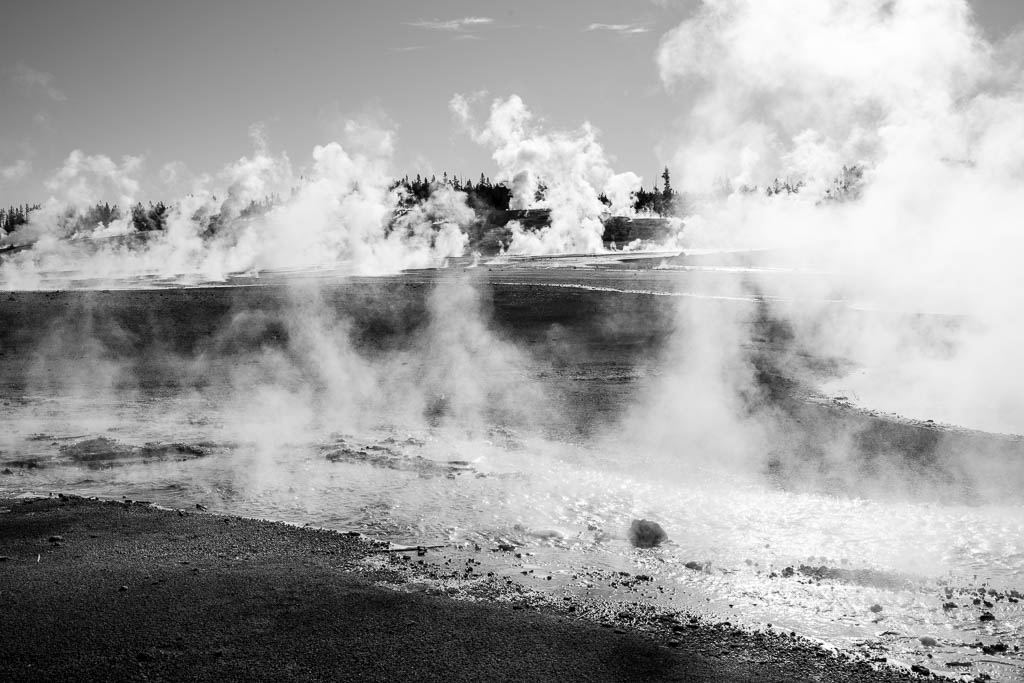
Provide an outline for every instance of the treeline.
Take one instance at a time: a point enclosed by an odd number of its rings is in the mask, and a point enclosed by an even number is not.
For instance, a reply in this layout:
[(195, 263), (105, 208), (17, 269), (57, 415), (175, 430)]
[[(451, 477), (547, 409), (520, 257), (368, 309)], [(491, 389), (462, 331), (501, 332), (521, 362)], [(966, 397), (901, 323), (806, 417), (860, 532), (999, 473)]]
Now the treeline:
[[(445, 171), (440, 180), (433, 174), (429, 179), (418, 174), (413, 178), (406, 176), (392, 184), (391, 189), (402, 189), (403, 209), (427, 201), (435, 190), (445, 187), (467, 194), (467, 204), (477, 210), (487, 210), (508, 211), (512, 197), (512, 190), (504, 183), (494, 183), (482, 173), (476, 185), (471, 179), (461, 179), (456, 175), (449, 176)], [(656, 184), (652, 190), (641, 189), (635, 193), (632, 208), (637, 213), (662, 216), (673, 215), (681, 202), (679, 196), (671, 186), (669, 170), (665, 168), (661, 176), (664, 182), (660, 190)], [(541, 180), (533, 200), (540, 202), (546, 198), (547, 187)], [(602, 193), (599, 198), (606, 206), (611, 207), (611, 200)]]
[(12, 206), (6, 209), (0, 208), (0, 228), (6, 233), (10, 233), (28, 222), (30, 213), (41, 208), (39, 204), (33, 205), (26, 204), (21, 206)]
[[(650, 192), (642, 188), (636, 192), (633, 208), (639, 214), (655, 215), (664, 217), (675, 215), (680, 206), (680, 200), (678, 195), (672, 187), (669, 171), (667, 166), (661, 175), (663, 186), (660, 191), (656, 183)], [(602, 200), (608, 205), (611, 205), (607, 198), (602, 196)]]
[[(839, 175), (833, 178), (820, 200), (821, 202), (848, 201), (858, 199), (861, 195), (863, 187), (865, 170), (863, 166), (854, 164), (849, 166), (844, 165)], [(777, 177), (764, 187), (764, 194), (769, 197), (780, 195), (798, 194), (807, 184), (800, 178), (787, 178), (781, 179)], [(739, 193), (748, 194), (759, 192), (760, 188), (756, 185), (744, 185), (739, 188)]]
[[(434, 192), (444, 187), (464, 193), (471, 208), (485, 215), (490, 211), (508, 211), (513, 193), (505, 182), (494, 183), (482, 173), (476, 182), (444, 173), (441, 178), (416, 175), (414, 179), (407, 176), (393, 182), (391, 189), (401, 191), (400, 209), (406, 210), (428, 201)], [(119, 205), (102, 202), (83, 211), (68, 208), (57, 218), (62, 232), (68, 236), (108, 227), (114, 222), (127, 218), (134, 229), (140, 232), (165, 230), (172, 207), (161, 201), (145, 205), (139, 202), (128, 208), (127, 216)], [(661, 175), (662, 187), (655, 184), (652, 189), (640, 188), (633, 196), (632, 208), (637, 214), (662, 217), (676, 215), (681, 208), (681, 196), (672, 188), (669, 170), (665, 168)], [(250, 219), (268, 212), (282, 200), (278, 195), (272, 195), (259, 200), (253, 200), (239, 210), (230, 210), (227, 216), (217, 213), (203, 213), (192, 216), (193, 221), (203, 226), (203, 235), (215, 234), (232, 218)], [(864, 182), (865, 168), (860, 165), (844, 166), (840, 174), (831, 181), (820, 201), (826, 202), (855, 200), (860, 197)], [(0, 227), (5, 235), (11, 233), (29, 222), (32, 213), (42, 208), (40, 204), (0, 208)], [(762, 190), (769, 197), (799, 193), (806, 185), (801, 179), (776, 179)], [(547, 187), (541, 182), (534, 198), (538, 201), (544, 200)], [(762, 191), (758, 186), (744, 186), (738, 189), (742, 194)], [(606, 206), (612, 206), (609, 198), (601, 194), (599, 198)]]
[[(444, 173), (441, 178), (417, 175), (412, 179), (407, 175), (391, 184), (391, 190), (401, 189), (400, 208), (405, 209), (427, 202), (433, 193), (443, 186), (464, 193), (471, 208), (482, 213), (490, 211), (508, 211), (513, 192), (505, 182), (495, 183), (482, 173), (477, 181)], [(109, 227), (112, 223), (127, 218), (133, 228), (140, 232), (165, 230), (172, 206), (161, 201), (144, 204), (139, 202), (125, 209), (108, 202), (99, 203), (84, 210), (69, 208), (62, 212), (57, 219), (61, 232), (67, 236)], [(632, 207), (637, 213), (662, 216), (673, 215), (679, 204), (679, 196), (671, 187), (669, 172), (666, 167), (662, 175), (663, 185), (660, 190), (656, 184), (652, 190), (642, 188), (635, 193)], [(193, 221), (203, 226), (203, 233), (207, 235), (218, 232), (229, 219), (235, 217), (245, 219), (264, 214), (280, 202), (280, 196), (272, 195), (259, 200), (254, 200), (240, 210), (236, 216), (227, 217), (219, 213), (194, 215)], [(41, 205), (25, 205), (0, 209), (0, 229), (9, 234), (28, 222), (31, 213), (40, 209)], [(541, 181), (534, 198), (541, 202), (546, 196), (547, 186)], [(610, 208), (611, 202), (605, 195), (598, 198)]]
[(391, 184), (391, 190), (402, 189), (402, 208), (408, 208), (427, 201), (435, 190), (446, 187), (467, 194), (467, 205), (478, 210), (494, 209), (507, 210), (512, 198), (511, 190), (503, 183), (494, 184), (483, 173), (475, 185), (471, 179), (461, 179), (456, 175), (450, 176), (445, 172), (439, 181), (433, 174), (429, 179), (418, 174), (412, 179), (407, 175)]

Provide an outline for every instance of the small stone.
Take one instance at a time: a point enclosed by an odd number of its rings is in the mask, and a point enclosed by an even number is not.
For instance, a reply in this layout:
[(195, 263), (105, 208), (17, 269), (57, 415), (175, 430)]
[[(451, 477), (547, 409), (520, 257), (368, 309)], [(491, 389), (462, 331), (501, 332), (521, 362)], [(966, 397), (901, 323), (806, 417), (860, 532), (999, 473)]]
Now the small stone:
[(934, 647), (938, 645), (937, 641), (934, 637), (928, 636), (923, 636), (918, 639), (922, 645), (926, 647)]
[(647, 520), (633, 520), (628, 533), (629, 539), (633, 546), (640, 548), (650, 548), (655, 547), (669, 538), (664, 530), (658, 523)]
[(923, 676), (930, 677), (932, 672), (926, 667), (918, 664), (911, 665), (911, 671), (918, 674)]
[(125, 592), (128, 590), (128, 586), (124, 585), (123, 585), (118, 588), (119, 592)]
[(48, 538), (48, 541), (52, 543), (56, 543), (63, 542), (64, 538), (60, 535), (53, 535)]
[(980, 615), (979, 620), (983, 622), (994, 621), (996, 620), (995, 616), (989, 612), (985, 612)]
[(883, 611), (883, 607), (882, 606), (878, 604), (874, 604), (869, 608), (871, 612), (875, 613), (879, 613)]

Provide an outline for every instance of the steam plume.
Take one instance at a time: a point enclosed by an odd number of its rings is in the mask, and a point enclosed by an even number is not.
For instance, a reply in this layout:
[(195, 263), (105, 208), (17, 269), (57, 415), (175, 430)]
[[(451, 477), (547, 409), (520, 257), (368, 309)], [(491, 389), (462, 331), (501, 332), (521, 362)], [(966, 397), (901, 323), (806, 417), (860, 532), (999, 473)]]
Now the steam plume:
[[(746, 0), (705, 0), (696, 14), (663, 37), (657, 56), (661, 77), (669, 88), (682, 87), (695, 95), (680, 124), (681, 137), (674, 160), (696, 208), (686, 235), (689, 246), (727, 248), (788, 248), (772, 257), (831, 275), (813, 288), (790, 281), (762, 284), (763, 293), (806, 302), (775, 307), (818, 347), (857, 360), (866, 371), (843, 381), (862, 398), (888, 409), (995, 429), (1024, 430), (1024, 403), (1009, 378), (1023, 369), (1012, 349), (1024, 341), (1019, 312), (1024, 293), (1015, 262), (1024, 242), (1015, 220), (1024, 210), (1024, 149), (1019, 122), (1024, 120), (1020, 54), (1013, 37), (998, 45), (986, 41), (974, 23), (967, 2), (939, 0), (837, 0), (760, 3)], [(831, 297), (872, 309), (965, 315), (970, 324), (910, 330), (901, 325), (820, 325), (825, 310), (806, 301)], [(859, 200), (833, 202), (826, 191), (846, 163), (864, 168)], [(777, 176), (805, 183), (798, 194), (769, 196), (762, 189)], [(902, 388), (896, 402), (886, 375)]]
[[(132, 233), (127, 216), (100, 231), (80, 234), (67, 230), (68, 216), (98, 200), (103, 189), (114, 188), (121, 203), (129, 207), (139, 188), (134, 176), (142, 160), (128, 157), (120, 166), (102, 155), (90, 156), (75, 151), (48, 185), (54, 195), (41, 211), (33, 212), (29, 224), (7, 238), (7, 245), (35, 244), (34, 249), (6, 258), (0, 271), (0, 282), (6, 288), (30, 288), (61, 286), (46, 281), (55, 274), (72, 272), (74, 277), (103, 281), (147, 277), (177, 282), (223, 280), (233, 274), (258, 274), (267, 270), (334, 268), (361, 275), (397, 272), (405, 268), (441, 265), (446, 257), (461, 255), (467, 240), (460, 227), (474, 218), (462, 194), (443, 190), (424, 208), (399, 216), (399, 191), (391, 187), (392, 134), (386, 131), (369, 131), (352, 123), (348, 128), (352, 144), (348, 149), (335, 141), (313, 149), (311, 166), (298, 177), (286, 155), (274, 156), (260, 134), (254, 135), (255, 153), (225, 167), (215, 178), (200, 178), (193, 191), (169, 206), (165, 230), (154, 232), (146, 241), (109, 243), (74, 240)], [(284, 197), (262, 212), (247, 215), (248, 207), (271, 196)]]
[[(482, 127), (477, 127), (470, 112), (470, 100), (457, 94), (450, 102), (451, 109), (466, 126), (477, 143), (491, 147), (502, 178), (510, 181), (513, 194), (510, 209), (551, 209), (551, 226), (531, 234), (515, 227), (509, 251), (517, 254), (594, 253), (603, 251), (601, 214), (610, 211), (617, 215), (631, 214), (631, 194), (641, 187), (641, 178), (632, 172), (614, 174), (597, 137), (597, 131), (587, 122), (575, 131), (543, 132), (520, 97), (515, 95), (493, 102), (488, 119)], [(612, 203), (607, 208), (599, 198), (603, 192)]]

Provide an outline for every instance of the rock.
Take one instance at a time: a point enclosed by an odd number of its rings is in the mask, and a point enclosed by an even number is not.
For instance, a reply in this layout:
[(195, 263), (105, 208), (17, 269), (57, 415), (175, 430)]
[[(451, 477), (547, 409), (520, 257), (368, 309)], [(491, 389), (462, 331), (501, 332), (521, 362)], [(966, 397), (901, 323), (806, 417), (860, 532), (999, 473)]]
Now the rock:
[(658, 523), (647, 520), (633, 520), (629, 530), (629, 539), (634, 547), (643, 548), (650, 548), (655, 547), (669, 538), (664, 530)]
[(917, 664), (911, 665), (911, 671), (920, 675), (927, 677), (931, 677), (931, 671), (927, 667)]
[(119, 592), (125, 592), (128, 590), (128, 586), (124, 585), (123, 585), (118, 588)]
[(869, 608), (871, 612), (875, 613), (879, 613), (883, 611), (883, 607), (882, 606), (878, 604), (874, 604)]
[(983, 622), (994, 621), (996, 620), (995, 616), (989, 612), (985, 612), (980, 615), (979, 620)]
[(928, 636), (923, 636), (918, 639), (922, 645), (926, 647), (934, 647), (938, 645), (937, 641), (934, 637)]
[(52, 543), (58, 543), (63, 542), (64, 538), (60, 535), (53, 535), (48, 538), (48, 541)]

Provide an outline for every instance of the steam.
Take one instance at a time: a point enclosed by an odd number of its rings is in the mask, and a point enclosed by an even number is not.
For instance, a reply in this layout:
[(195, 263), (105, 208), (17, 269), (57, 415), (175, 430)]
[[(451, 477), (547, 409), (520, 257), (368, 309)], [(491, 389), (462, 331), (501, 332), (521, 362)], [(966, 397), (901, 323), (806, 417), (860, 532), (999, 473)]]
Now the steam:
[[(663, 37), (657, 62), (665, 85), (693, 96), (682, 120), (673, 162), (681, 171), (677, 184), (689, 191), (695, 211), (684, 232), (688, 246), (709, 249), (773, 249), (766, 263), (829, 273), (816, 284), (784, 278), (757, 283), (759, 293), (781, 299), (772, 312), (793, 324), (803, 343), (858, 363), (859, 371), (835, 384), (877, 408), (1001, 431), (1024, 431), (1024, 405), (1012, 380), (1022, 366), (1010, 349), (1024, 341), (1019, 312), (1024, 290), (1016, 273), (1024, 236), (1014, 225), (1024, 206), (1020, 181), (1024, 165), (1019, 122), (1024, 120), (1020, 56), (1015, 37), (1000, 45), (987, 42), (973, 22), (967, 2), (938, 0), (839, 0), (760, 3), (741, 0), (706, 0), (696, 14)], [(926, 330), (910, 316), (866, 325), (862, 315), (821, 325), (836, 298), (863, 309), (904, 314), (937, 313), (964, 316)], [(858, 197), (838, 202), (827, 194), (845, 164), (865, 169)], [(796, 194), (766, 195), (765, 188), (777, 177), (804, 184)]]
[[(78, 213), (112, 189), (124, 207), (130, 207), (140, 187), (135, 177), (143, 160), (129, 156), (120, 165), (101, 155), (89, 156), (75, 151), (47, 186), (54, 194), (41, 211), (32, 212), (30, 222), (5, 240), (10, 247), (34, 243), (33, 249), (6, 258), (0, 271), (2, 287), (25, 289), (62, 285), (47, 280), (70, 272), (76, 279), (129, 282), (131, 278), (155, 278), (167, 282), (222, 281), (231, 276), (286, 269), (334, 269), (358, 275), (393, 273), (407, 268), (443, 265), (445, 258), (462, 255), (467, 241), (461, 228), (474, 217), (462, 194), (447, 189), (438, 193), (427, 206), (399, 216), (399, 190), (393, 189), (389, 164), (394, 147), (391, 133), (350, 124), (347, 129), (352, 144), (347, 148), (336, 142), (314, 147), (311, 165), (297, 176), (287, 155), (273, 156), (259, 130), (253, 130), (255, 153), (225, 167), (215, 178), (199, 177), (192, 192), (171, 204), (166, 213), (166, 229), (149, 234), (144, 241), (96, 242), (97, 238), (131, 234), (130, 215), (85, 235), (69, 229)], [(250, 209), (269, 198), (278, 198), (258, 212)]]
[(695, 15), (665, 36), (657, 53), (661, 78), (670, 87), (697, 87), (696, 101), (684, 123), (685, 140), (673, 158), (682, 169), (685, 189), (702, 191), (724, 179), (738, 185), (769, 182), (774, 176), (798, 174), (813, 182), (829, 178), (843, 164), (908, 155), (963, 160), (967, 152), (957, 110), (965, 97), (974, 97), (993, 73), (992, 52), (971, 21), (966, 1), (827, 0), (819, 3), (789, 0), (768, 5), (742, 0), (708, 0)]
[[(515, 254), (596, 253), (604, 250), (602, 214), (628, 215), (632, 213), (632, 194), (641, 187), (641, 178), (632, 172), (614, 173), (602, 147), (597, 140), (597, 131), (587, 122), (575, 131), (543, 132), (522, 100), (516, 95), (493, 101), (487, 121), (480, 128), (473, 119), (470, 100), (458, 94), (450, 102), (451, 111), (465, 124), (475, 142), (494, 148), (493, 157), (500, 171), (500, 177), (509, 181), (513, 195), (510, 209), (551, 209), (551, 225), (530, 234), (513, 224), (513, 239), (508, 251)], [(602, 192), (607, 196), (611, 206), (605, 206), (600, 199)]]

